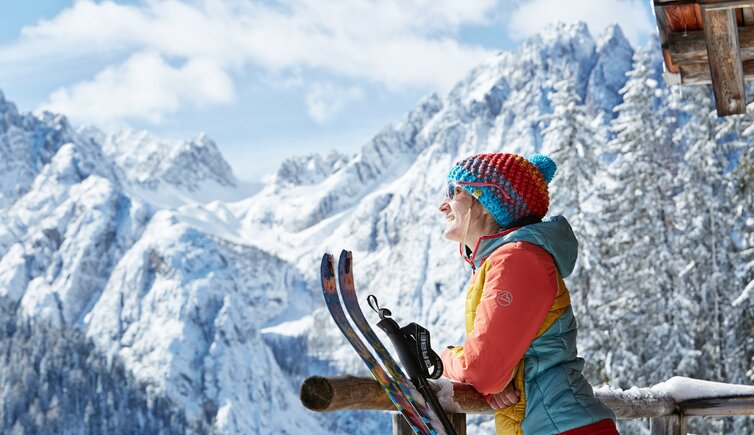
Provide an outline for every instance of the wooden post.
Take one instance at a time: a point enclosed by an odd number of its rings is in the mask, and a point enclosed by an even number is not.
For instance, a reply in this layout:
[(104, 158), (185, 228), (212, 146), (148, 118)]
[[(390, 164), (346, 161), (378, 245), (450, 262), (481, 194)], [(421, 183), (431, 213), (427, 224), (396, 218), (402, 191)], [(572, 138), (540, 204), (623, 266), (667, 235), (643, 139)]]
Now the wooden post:
[(738, 35), (738, 29), (734, 9), (716, 9), (710, 6), (703, 5), (701, 9), (709, 63), (718, 116), (745, 113), (746, 107), (744, 85), (744, 77)]
[(650, 421), (650, 435), (687, 435), (686, 420), (681, 414), (676, 414), (671, 416), (656, 418), (652, 418)]
[[(413, 431), (401, 414), (395, 413), (392, 418), (393, 420), (393, 435), (414, 435)], [(456, 413), (448, 413), (448, 416), (451, 423), (458, 435), (467, 435), (466, 420), (466, 414)]]

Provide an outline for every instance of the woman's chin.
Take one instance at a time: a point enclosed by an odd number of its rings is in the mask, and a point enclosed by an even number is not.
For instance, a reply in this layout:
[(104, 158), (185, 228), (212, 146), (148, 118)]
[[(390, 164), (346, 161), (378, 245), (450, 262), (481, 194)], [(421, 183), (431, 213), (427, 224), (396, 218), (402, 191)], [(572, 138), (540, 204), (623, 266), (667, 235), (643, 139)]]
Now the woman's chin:
[(443, 234), (444, 238), (445, 238), (451, 241), (458, 242), (460, 239), (460, 235), (454, 228), (450, 227), (446, 228)]

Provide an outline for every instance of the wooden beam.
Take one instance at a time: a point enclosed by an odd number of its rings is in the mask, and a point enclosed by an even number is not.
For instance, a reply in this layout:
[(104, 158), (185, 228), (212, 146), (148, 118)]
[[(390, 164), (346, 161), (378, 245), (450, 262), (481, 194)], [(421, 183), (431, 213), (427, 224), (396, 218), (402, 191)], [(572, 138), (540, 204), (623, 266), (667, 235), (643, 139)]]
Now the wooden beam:
[[(313, 376), (306, 379), (303, 383), (300, 390), (300, 398), (305, 407), (313, 411), (326, 412), (349, 409), (394, 410), (394, 406), (377, 381), (371, 378), (343, 375), (334, 377)], [(456, 412), (476, 414), (494, 414), (494, 410), (490, 407), (481, 395), (469, 385), (452, 382), (452, 398), (442, 392), (436, 381), (429, 381), (444, 409), (450, 412)]]
[[(705, 34), (703, 31), (695, 31), (686, 33), (676, 32), (668, 34), (668, 48), (671, 60), (676, 65), (699, 63), (707, 65), (709, 64)], [(738, 27), (738, 36), (741, 60), (745, 61), (754, 59), (754, 27)]]
[[(352, 409), (364, 409), (392, 411), (396, 409), (375, 379), (371, 378), (342, 375), (334, 377), (314, 376), (306, 379), (302, 385), (300, 397), (304, 406), (313, 411), (324, 412)], [(605, 389), (595, 391), (595, 396), (613, 410), (619, 419), (666, 417), (677, 412), (676, 402), (667, 394), (646, 387), (627, 391)], [(447, 387), (440, 389), (440, 382), (430, 382), (446, 412), (470, 414), (494, 414), (494, 410), (487, 404), (482, 395), (466, 384), (452, 382), (452, 395)], [(441, 383), (447, 385), (450, 381), (445, 380)]]
[(664, 60), (664, 64), (667, 70), (672, 73), (679, 73), (680, 71), (678, 67), (672, 62), (668, 46), (668, 36), (667, 32), (669, 28), (668, 20), (663, 8), (655, 7), (654, 10), (657, 23), (660, 42)]
[(754, 7), (754, 0), (698, 0), (699, 5), (710, 10), (729, 10), (736, 9), (744, 7)]
[[(712, 81), (709, 66), (708, 64), (688, 64), (686, 65), (680, 65), (681, 84), (712, 84)], [(749, 81), (754, 80), (754, 60), (749, 60), (744, 62), (743, 63), (743, 71), (745, 80)]]
[(655, 391), (650, 388), (635, 388), (628, 391), (605, 389), (597, 389), (594, 393), (596, 397), (615, 413), (617, 418), (622, 419), (651, 418), (663, 417), (672, 415), (677, 411), (676, 402), (668, 393)]
[(691, 400), (680, 403), (679, 407), (685, 415), (692, 416), (726, 416), (749, 415), (754, 415), (754, 396), (740, 396), (738, 397), (725, 397)]
[(711, 9), (705, 6), (701, 8), (711, 76), (715, 97), (718, 116), (745, 113), (745, 102), (744, 79), (735, 14), (734, 9)]
[(313, 376), (306, 379), (303, 383), (300, 390), (300, 399), (303, 405), (310, 410), (324, 412), (329, 411), (351, 409), (364, 409), (381, 410), (390, 409), (391, 403), (380, 386), (374, 379), (344, 375), (332, 377)]
[(666, 14), (663, 8), (655, 6), (654, 9), (655, 17), (657, 22), (660, 42), (663, 47), (667, 42), (667, 34), (669, 27)]

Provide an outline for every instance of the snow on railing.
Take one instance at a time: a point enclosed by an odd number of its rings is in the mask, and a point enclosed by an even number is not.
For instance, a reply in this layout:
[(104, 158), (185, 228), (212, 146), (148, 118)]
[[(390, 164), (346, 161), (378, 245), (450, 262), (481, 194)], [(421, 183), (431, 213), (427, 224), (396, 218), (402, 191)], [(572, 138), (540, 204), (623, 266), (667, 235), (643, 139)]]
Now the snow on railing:
[[(648, 388), (633, 388), (626, 390), (603, 387), (595, 388), (595, 395), (609, 407), (619, 419), (649, 418), (651, 434), (675, 435), (686, 434), (686, 419), (691, 416), (729, 416), (754, 415), (754, 386), (719, 383), (674, 376), (667, 381)], [(300, 394), (302, 403), (310, 410), (321, 412), (357, 409), (391, 411), (395, 410), (392, 403), (375, 380), (371, 378), (341, 375), (333, 377), (311, 376), (302, 383)], [(494, 414), (494, 410), (485, 402), (482, 396), (467, 384), (458, 383), (443, 379), (430, 382), (441, 404), (448, 414), (459, 435), (466, 433), (466, 414)], [(393, 416), (394, 434), (412, 434), (411, 430), (399, 414)]]

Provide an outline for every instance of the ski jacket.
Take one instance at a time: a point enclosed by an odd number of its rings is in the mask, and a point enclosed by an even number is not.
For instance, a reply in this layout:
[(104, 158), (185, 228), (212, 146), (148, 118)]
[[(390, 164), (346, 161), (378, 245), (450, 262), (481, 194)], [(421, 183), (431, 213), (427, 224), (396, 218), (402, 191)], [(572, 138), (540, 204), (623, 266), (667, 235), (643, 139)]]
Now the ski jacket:
[(542, 222), (481, 238), (468, 261), (474, 268), (467, 293), (465, 315), (467, 336), (463, 345), (443, 351), (444, 375), (452, 379), (470, 384), (482, 394), (497, 394), (512, 381), (521, 394), (518, 404), (497, 411), (495, 419), (497, 434), (557, 434), (615, 417), (611, 410), (595, 398), (591, 387), (582, 374), (584, 360), (576, 355), (576, 323), (570, 304), (570, 295), (562, 279), (571, 273), (575, 265), (578, 244), (570, 226), (565, 218), (558, 216)]

